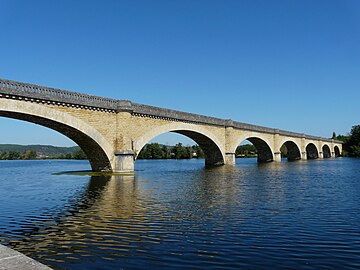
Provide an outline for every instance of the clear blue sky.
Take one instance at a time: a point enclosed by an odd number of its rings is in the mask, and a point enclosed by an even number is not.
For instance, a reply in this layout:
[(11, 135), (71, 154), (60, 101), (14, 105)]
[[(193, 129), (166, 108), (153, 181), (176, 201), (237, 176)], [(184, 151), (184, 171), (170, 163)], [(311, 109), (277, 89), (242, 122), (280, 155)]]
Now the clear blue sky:
[[(153, 0), (105, 1), (0, 0), (0, 77), (114, 98), (130, 100), (141, 103), (175, 109), (320, 136), (330, 137), (333, 131), (343, 134), (348, 132), (352, 125), (360, 124), (360, 0), (271, 0), (223, 1), (197, 0), (159, 1)], [(18, 121), (0, 118), (0, 143), (46, 143), (58, 145), (71, 145), (72, 143), (54, 132)], [(163, 141), (172, 142), (170, 137), (163, 137)]]

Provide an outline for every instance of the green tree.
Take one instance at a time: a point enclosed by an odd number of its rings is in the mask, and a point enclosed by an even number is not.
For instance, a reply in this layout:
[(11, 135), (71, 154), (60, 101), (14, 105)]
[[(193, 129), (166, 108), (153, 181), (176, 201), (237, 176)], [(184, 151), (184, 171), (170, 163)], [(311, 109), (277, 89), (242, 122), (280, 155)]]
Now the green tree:
[(239, 145), (236, 150), (235, 153), (236, 156), (239, 157), (252, 157), (256, 156), (257, 151), (254, 145), (250, 144), (246, 144), (244, 145)]
[(145, 159), (146, 157), (145, 156), (146, 146), (142, 149), (141, 150), (137, 156), (137, 159)]
[[(150, 143), (145, 146), (138, 154), (137, 159), (167, 159), (171, 158), (180, 159), (189, 159), (193, 157), (204, 158), (204, 154), (201, 148), (197, 145), (184, 147), (181, 143), (179, 143), (172, 147), (171, 146), (161, 145), (157, 143)], [(196, 155), (193, 154), (196, 153)]]
[(288, 157), (288, 150), (286, 146), (284, 145), (286, 144), (283, 144), (280, 149), (281, 155), (281, 157), (286, 158)]
[(204, 158), (205, 156), (203, 151), (200, 146), (196, 145), (192, 146), (193, 153), (194, 151), (196, 154), (196, 158)]
[(36, 159), (37, 155), (36, 151), (31, 150), (27, 150), (23, 153), (22, 158), (22, 159), (27, 160), (31, 160)]
[(8, 155), (8, 160), (20, 160), (22, 156), (20, 153), (21, 152), (11, 151), (10, 151)]
[(147, 146), (150, 148), (150, 153), (152, 158), (155, 159), (162, 159), (164, 155), (163, 154), (162, 150), (159, 144), (157, 143), (153, 143)]
[(162, 146), (163, 158), (165, 159), (169, 159), (171, 156), (170, 150), (168, 146), (164, 145)]
[(87, 157), (83, 150), (79, 149), (79, 150), (74, 152), (73, 154), (72, 152), (72, 158), (78, 160), (83, 160), (87, 159)]
[(173, 147), (172, 151), (174, 154), (174, 158), (177, 159), (186, 159), (191, 158), (190, 152), (187, 148), (182, 146), (182, 143), (178, 143)]
[(8, 158), (8, 152), (4, 151), (6, 152), (2, 152), (0, 155), (0, 160), (7, 160)]
[(347, 143), (349, 139), (349, 136), (341, 135), (336, 135), (338, 136), (334, 139), (342, 141), (345, 143)]
[(183, 158), (188, 159), (189, 159), (193, 158), (193, 154), (194, 152), (192, 148), (192, 146), (187, 146), (186, 149), (186, 156)]
[(360, 157), (360, 125), (356, 125), (352, 127), (349, 138), (346, 144), (345, 145), (346, 150), (348, 151), (348, 155), (352, 157)]
[(138, 159), (161, 159), (166, 158), (167, 153), (164, 151), (164, 147), (162, 147), (157, 143), (149, 143), (151, 144), (147, 144), (140, 152), (138, 156)]

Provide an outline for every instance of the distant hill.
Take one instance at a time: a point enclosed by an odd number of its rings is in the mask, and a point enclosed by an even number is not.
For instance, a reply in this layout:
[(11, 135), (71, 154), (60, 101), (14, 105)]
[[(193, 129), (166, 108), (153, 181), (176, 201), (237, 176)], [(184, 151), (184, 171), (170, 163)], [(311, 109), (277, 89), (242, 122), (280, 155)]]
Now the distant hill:
[(0, 154), (4, 152), (18, 152), (23, 153), (27, 150), (35, 151), (36, 152), (38, 157), (42, 158), (47, 157), (57, 157), (61, 155), (64, 155), (73, 153), (81, 149), (80, 148), (79, 146), (67, 147), (59, 147), (48, 145), (28, 145), (6, 144), (0, 144)]

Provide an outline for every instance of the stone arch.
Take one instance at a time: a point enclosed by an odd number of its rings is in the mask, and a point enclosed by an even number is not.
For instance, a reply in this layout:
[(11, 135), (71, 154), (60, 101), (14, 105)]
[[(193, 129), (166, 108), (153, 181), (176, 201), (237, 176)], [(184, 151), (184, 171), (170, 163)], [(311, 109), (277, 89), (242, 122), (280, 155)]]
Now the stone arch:
[(331, 152), (330, 147), (326, 144), (325, 143), (322, 147), (323, 158), (331, 158)]
[(112, 171), (113, 155), (113, 149), (106, 139), (94, 128), (83, 121), (76, 118), (66, 113), (40, 104), (7, 99), (2, 99), (0, 102), (0, 116), (21, 120), (41, 125), (57, 131), (71, 139), (78, 144), (88, 157), (92, 170), (97, 171)]
[(288, 140), (283, 143), (282, 143), (280, 148), (284, 145), (286, 146), (287, 150), (287, 155), (288, 161), (293, 161), (302, 159), (301, 158), (301, 154), (299, 146), (293, 141)]
[(247, 136), (241, 136), (238, 140), (237, 139), (233, 148), (235, 153), (237, 146), (241, 144), (241, 142), (245, 141), (246, 140), (250, 141), (255, 147), (257, 151), (257, 158), (258, 162), (264, 163), (265, 162), (270, 162), (274, 160), (272, 145), (265, 137), (260, 136), (256, 134), (250, 134)]
[(334, 147), (334, 151), (335, 157), (340, 157), (341, 155), (341, 153), (339, 148), (336, 144)]
[(306, 147), (306, 151), (307, 159), (317, 159), (319, 157), (319, 153), (317, 148), (315, 144), (313, 143), (308, 143)]
[(164, 133), (171, 132), (181, 134), (188, 137), (192, 139), (201, 147), (204, 152), (205, 156), (205, 164), (213, 166), (225, 164), (225, 157), (222, 145), (218, 139), (211, 132), (206, 129), (192, 124), (182, 123), (176, 122), (178, 123), (172, 123), (157, 127), (145, 134), (137, 140), (133, 142), (133, 146), (135, 154), (135, 160), (137, 155), (145, 145), (147, 143), (152, 139), (159, 135)]

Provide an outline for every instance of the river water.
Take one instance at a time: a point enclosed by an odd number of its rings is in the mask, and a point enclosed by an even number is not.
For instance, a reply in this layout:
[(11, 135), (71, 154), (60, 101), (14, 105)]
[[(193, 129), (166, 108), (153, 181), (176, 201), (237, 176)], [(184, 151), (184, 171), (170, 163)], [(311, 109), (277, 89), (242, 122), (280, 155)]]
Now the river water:
[(236, 166), (205, 169), (202, 160), (148, 160), (136, 161), (136, 176), (90, 176), (86, 174), (70, 173), (56, 174), (63, 171), (81, 171), (91, 169), (87, 161), (0, 161), (0, 243), (6, 245), (56, 269), (262, 269), (360, 269), (360, 159), (337, 158), (333, 159), (263, 164), (257, 164), (255, 159), (239, 159)]

